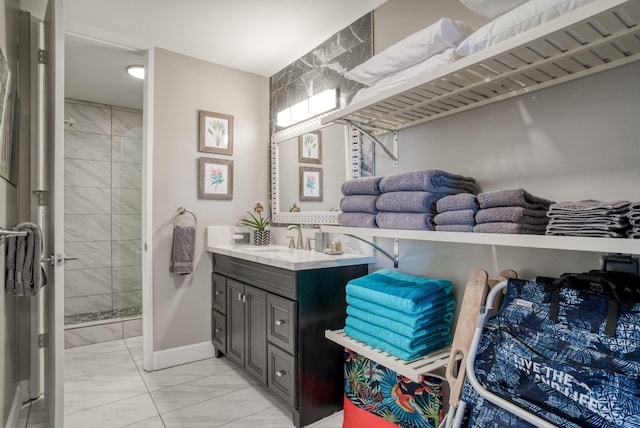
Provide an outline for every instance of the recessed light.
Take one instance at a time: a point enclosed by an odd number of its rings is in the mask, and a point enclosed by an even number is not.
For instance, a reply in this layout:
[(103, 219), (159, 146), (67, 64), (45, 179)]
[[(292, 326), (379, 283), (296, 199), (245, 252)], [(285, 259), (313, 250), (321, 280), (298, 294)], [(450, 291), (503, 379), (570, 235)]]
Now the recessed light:
[(133, 77), (139, 79), (144, 79), (145, 72), (144, 70), (144, 66), (142, 65), (131, 65), (126, 68), (128, 74)]

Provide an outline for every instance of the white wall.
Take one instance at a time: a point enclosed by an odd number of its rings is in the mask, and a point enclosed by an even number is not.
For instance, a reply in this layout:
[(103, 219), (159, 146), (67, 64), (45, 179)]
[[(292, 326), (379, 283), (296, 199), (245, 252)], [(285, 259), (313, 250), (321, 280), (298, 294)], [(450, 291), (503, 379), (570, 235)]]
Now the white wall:
[[(154, 68), (154, 124), (152, 193), (153, 241), (154, 351), (163, 350), (210, 341), (211, 305), (211, 259), (205, 249), (206, 227), (212, 225), (232, 225), (259, 201), (268, 206), (269, 179), (268, 175), (269, 137), (268, 133), (269, 91), (267, 78), (156, 48)], [(180, 205), (197, 214), (198, 222), (193, 274), (185, 276), (174, 276), (169, 273), (170, 250), (172, 239), (172, 218)], [(197, 168), (199, 156), (234, 160), (233, 200), (229, 201), (197, 199)], [(234, 152), (232, 156), (198, 152), (198, 109), (234, 115)]]
[[(637, 137), (640, 133), (636, 101), (640, 98), (640, 62), (630, 65), (570, 83), (525, 95), (400, 131), (399, 165), (396, 169), (382, 151), (376, 151), (376, 174), (382, 176), (412, 170), (434, 168), (475, 177), (484, 191), (523, 188), (535, 195), (558, 201), (574, 201), (591, 198), (608, 201), (619, 200), (640, 200), (640, 147)], [(500, 269), (513, 268), (524, 278), (599, 268), (601, 254), (474, 245), (400, 241), (400, 272), (451, 279), (455, 282), (457, 298), (461, 300), (468, 272), (472, 267), (481, 267), (494, 276)], [(391, 0), (375, 12), (376, 46), (380, 29), (398, 28), (397, 40), (403, 37), (405, 19), (413, 23), (419, 15), (426, 25), (444, 14), (459, 19), (457, 1), (449, 13), (438, 8), (438, 17), (430, 16), (425, 5), (422, 16), (416, 8), (419, 1)], [(380, 256), (374, 269), (392, 267), (391, 262)], [(389, 252), (393, 248), (390, 240), (378, 240)]]

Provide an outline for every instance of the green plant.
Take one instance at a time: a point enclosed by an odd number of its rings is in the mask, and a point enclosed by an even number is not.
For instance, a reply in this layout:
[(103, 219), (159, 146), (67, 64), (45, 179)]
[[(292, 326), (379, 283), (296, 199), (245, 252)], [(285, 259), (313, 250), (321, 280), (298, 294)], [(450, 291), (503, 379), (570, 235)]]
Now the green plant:
[(269, 225), (270, 220), (268, 216), (263, 218), (260, 211), (257, 216), (252, 213), (247, 211), (249, 218), (242, 218), (240, 221), (242, 224), (251, 228), (255, 228), (256, 230), (261, 231), (265, 230)]

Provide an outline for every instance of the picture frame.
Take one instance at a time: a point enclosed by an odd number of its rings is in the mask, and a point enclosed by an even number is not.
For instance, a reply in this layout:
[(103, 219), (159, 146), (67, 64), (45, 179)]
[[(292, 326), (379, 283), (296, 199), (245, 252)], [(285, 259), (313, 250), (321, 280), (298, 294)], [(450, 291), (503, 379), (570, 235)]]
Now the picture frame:
[(299, 166), (299, 197), (300, 201), (323, 201), (323, 172), (322, 168), (303, 166)]
[(15, 104), (16, 95), (13, 86), (13, 78), (4, 54), (0, 48), (0, 177), (10, 182), (12, 178), (13, 150), (13, 140)]
[(199, 151), (202, 152), (229, 155), (233, 154), (233, 126), (234, 119), (232, 115), (201, 110), (199, 112)]
[(299, 162), (304, 163), (311, 163), (322, 164), (322, 135), (320, 131), (314, 131), (312, 132), (308, 132), (303, 134), (298, 137), (298, 152)]
[(198, 158), (198, 199), (226, 200), (231, 200), (233, 197), (233, 160), (203, 157)]

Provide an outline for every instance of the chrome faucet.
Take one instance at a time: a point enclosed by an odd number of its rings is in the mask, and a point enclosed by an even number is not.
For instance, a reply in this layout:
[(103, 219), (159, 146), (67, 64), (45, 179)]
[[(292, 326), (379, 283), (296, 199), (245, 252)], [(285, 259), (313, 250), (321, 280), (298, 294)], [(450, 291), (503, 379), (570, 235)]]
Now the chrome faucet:
[(302, 233), (299, 225), (290, 225), (286, 228), (289, 230), (297, 230), (297, 234), (296, 249), (303, 249), (303, 244)]

